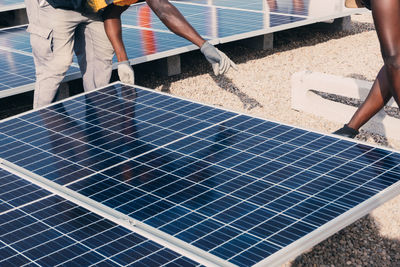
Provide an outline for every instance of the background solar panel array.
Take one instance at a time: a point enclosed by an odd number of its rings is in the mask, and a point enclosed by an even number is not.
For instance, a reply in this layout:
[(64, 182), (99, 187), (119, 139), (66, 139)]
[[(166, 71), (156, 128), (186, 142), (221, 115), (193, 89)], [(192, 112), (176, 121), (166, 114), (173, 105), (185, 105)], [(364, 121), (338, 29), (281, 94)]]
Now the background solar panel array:
[(24, 2), (23, 0), (0, 0), (0, 12), (8, 11), (18, 9), (24, 8), (25, 7)]
[[(215, 39), (263, 30), (273, 32), (273, 27), (291, 23), (307, 19), (304, 17), (299, 17), (288, 14), (283, 15), (279, 14), (270, 14), (268, 9), (261, 9), (262, 12), (256, 12), (253, 10), (248, 10), (232, 8), (227, 8), (223, 6), (191, 4), (178, 2), (172, 2), (180, 11), (192, 26), (203, 36), (209, 39)], [(126, 26), (130, 25), (140, 27), (150, 28), (154, 30), (167, 31), (166, 27), (148, 7), (146, 4), (142, 3), (134, 6), (127, 10), (122, 18), (122, 23)], [(236, 4), (239, 1), (231, 1)]]
[(68, 265), (77, 265), (126, 266), (130, 264), (137, 266), (197, 266), (197, 263), (149, 240), (66, 200), (34, 185), (23, 179), (0, 168), (0, 266), (20, 266), (30, 264), (45, 266)]
[[(30, 45), (29, 33), (26, 32), (26, 26), (20, 26), (1, 30), (0, 31), (0, 61), (2, 68), (0, 71), (0, 97), (4, 97), (32, 90), (34, 89), (35, 75), (35, 68), (32, 53), (32, 49)], [(75, 79), (80, 77), (80, 71), (78, 66), (75, 62), (69, 69), (65, 81)], [(74, 62), (78, 61), (74, 57)]]
[(400, 171), (400, 154), (395, 152), (369, 146), (207, 106), (142, 89), (116, 85), (0, 123), (0, 157), (131, 217), (234, 264), (246, 266), (258, 263), (310, 234), (389, 187), (399, 183)]
[[(270, 6), (269, 2), (273, 2), (269, 0), (263, 1), (256, 0), (240, 1), (218, 0), (176, 0), (170, 2), (177, 3), (184, 3), (189, 4), (204, 5), (220, 7), (229, 8), (233, 8), (249, 10), (258, 11), (264, 11), (266, 6), (266, 5)], [(284, 2), (281, 0), (277, 2)]]
[[(271, 1), (257, 0), (244, 1), (240, 0), (230, 1), (224, 0), (202, 1), (187, 1), (171, 1), (202, 36), (214, 44), (224, 43), (312, 23), (324, 19), (346, 16), (357, 11), (346, 11), (341, 0), (329, 0), (323, 1), (323, 8), (311, 8), (316, 5), (321, 5), (321, 0), (304, 0), (302, 5), (295, 9), (291, 0), (275, 0)], [(123, 15), (124, 37), (128, 55), (132, 64), (136, 64), (167, 57), (198, 49), (195, 45), (172, 33), (166, 28), (145, 3), (140, 3), (130, 7)], [(0, 73), (0, 97), (5, 97), (11, 95), (34, 90), (34, 67), (29, 40), (29, 34), (25, 32), (26, 26), (16, 27), (16, 28), (0, 30), (0, 51), (5, 68)], [(80, 78), (80, 74), (76, 58), (74, 63), (68, 72), (65, 81)], [(319, 10), (317, 14), (310, 11), (314, 9)]]

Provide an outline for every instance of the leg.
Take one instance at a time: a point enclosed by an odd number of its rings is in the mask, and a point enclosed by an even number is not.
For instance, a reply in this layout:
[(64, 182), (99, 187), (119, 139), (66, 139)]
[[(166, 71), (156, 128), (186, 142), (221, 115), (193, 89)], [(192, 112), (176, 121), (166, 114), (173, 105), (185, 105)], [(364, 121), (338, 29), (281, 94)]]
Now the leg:
[(56, 10), (46, 3), (41, 5), (35, 0), (25, 0), (29, 21), (29, 25), (27, 31), (31, 33), (30, 38), (36, 70), (36, 78), (33, 107), (36, 108), (49, 104), (53, 101), (59, 86), (72, 62), (72, 56), (73, 32), (74, 22), (71, 18), (71, 11), (64, 11)]
[(385, 89), (390, 91), (396, 102), (400, 107), (400, 31), (399, 27), (400, 23), (400, 2), (397, 0), (371, 0), (371, 4), (372, 12), (377, 33), (380, 43), (382, 55), (386, 69), (386, 76), (389, 83), (387, 88)]
[(364, 103), (359, 108), (345, 127), (335, 132), (335, 133), (351, 137), (346, 129), (346, 126), (350, 127), (350, 131), (358, 130), (362, 126), (380, 110), (381, 110), (392, 96), (400, 107), (400, 31), (398, 27), (400, 24), (400, 2), (397, 0), (371, 0), (371, 6), (375, 25), (379, 41), (380, 41), (382, 56), (384, 61), (384, 65), (378, 74), (370, 92)]
[(390, 99), (392, 95), (389, 89), (390, 88), (390, 84), (387, 77), (388, 77), (385, 65), (383, 66), (378, 75), (366, 99), (359, 108), (353, 116), (349, 122), (348, 125), (350, 128), (358, 130), (362, 126), (380, 110), (381, 110)]
[(382, 108), (390, 99), (393, 96), (398, 105), (400, 105), (399, 94), (400, 96), (400, 30), (397, 25), (400, 25), (400, 2), (397, 0), (371, 0), (374, 21), (381, 47), (382, 56), (384, 60), (384, 65), (379, 73), (367, 98), (354, 115), (348, 124), (348, 126), (354, 129), (358, 129), (363, 125)]
[(114, 55), (114, 50), (105, 32), (103, 23), (99, 18), (96, 17), (92, 18), (86, 18), (86, 22), (82, 24), (77, 28), (75, 38), (75, 44), (74, 49), (77, 56), (80, 67), (82, 73), (84, 89), (88, 91), (107, 85), (110, 80), (112, 69), (112, 59)]

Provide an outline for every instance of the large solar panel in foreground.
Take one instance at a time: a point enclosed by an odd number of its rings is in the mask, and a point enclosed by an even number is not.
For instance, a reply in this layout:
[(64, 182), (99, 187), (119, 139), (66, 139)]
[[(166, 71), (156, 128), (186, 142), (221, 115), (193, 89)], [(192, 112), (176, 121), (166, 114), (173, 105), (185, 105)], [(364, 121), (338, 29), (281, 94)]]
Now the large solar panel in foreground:
[(381, 203), (398, 194), (400, 174), (400, 153), (355, 142), (188, 101), (146, 89), (115, 84), (106, 88), (1, 122), (0, 127), (0, 158), (4, 159), (3, 165), (43, 182), (51, 184), (55, 193), (71, 190), (88, 201), (93, 201), (135, 221), (148, 232), (162, 234), (171, 245), (184, 243), (185, 250), (220, 259), (222, 263), (244, 266), (263, 264), (273, 267), (289, 260), (367, 213)]

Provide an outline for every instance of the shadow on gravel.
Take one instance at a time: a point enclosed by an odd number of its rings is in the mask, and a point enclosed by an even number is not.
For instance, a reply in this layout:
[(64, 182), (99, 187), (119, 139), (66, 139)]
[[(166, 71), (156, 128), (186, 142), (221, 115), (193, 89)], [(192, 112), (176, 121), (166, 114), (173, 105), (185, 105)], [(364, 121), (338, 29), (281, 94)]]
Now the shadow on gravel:
[(364, 32), (375, 31), (374, 23), (366, 23), (356, 22), (352, 21), (352, 30), (348, 31), (341, 31), (333, 30), (328, 23), (319, 23), (308, 25), (274, 33), (274, 48), (269, 50), (256, 50), (242, 46), (238, 46), (234, 43), (226, 44), (222, 46), (226, 48), (225, 53), (231, 56), (234, 61), (239, 64), (252, 60), (260, 59), (273, 54), (303, 47), (312, 46), (334, 39), (340, 39), (345, 37), (359, 34)]
[[(353, 22), (352, 23), (352, 30), (348, 31), (340, 31), (334, 30), (326, 23), (319, 23), (295, 28), (275, 33), (274, 36), (274, 48), (269, 50), (257, 50), (245, 47), (240, 41), (219, 45), (218, 48), (229, 56), (234, 62), (238, 64), (262, 58), (277, 53), (308, 46), (313, 46), (320, 43), (326, 42), (333, 39), (338, 39), (353, 35), (375, 30), (374, 25), (370, 23)], [(212, 69), (198, 50), (181, 55), (182, 73), (173, 77), (161, 78), (154, 73), (148, 70), (137, 73), (136, 81), (141, 85), (146, 86), (151, 88), (159, 86), (167, 82), (172, 82), (186, 78), (204, 74), (211, 73)]]
[(396, 267), (400, 266), (400, 240), (391, 239), (381, 236), (379, 232), (379, 228), (373, 218), (369, 215), (367, 215), (314, 247), (311, 251), (305, 253), (295, 259), (291, 264), (286, 266), (298, 267), (315, 266), (321, 267), (342, 266), (381, 266)]
[(263, 107), (261, 103), (260, 103), (255, 99), (242, 92), (233, 82), (230, 78), (226, 77), (225, 75), (216, 77), (217, 76), (212, 75), (212, 77), (216, 84), (222, 89), (238, 97), (242, 104), (243, 104), (243, 108), (249, 111), (253, 109), (254, 108), (258, 107), (262, 108)]

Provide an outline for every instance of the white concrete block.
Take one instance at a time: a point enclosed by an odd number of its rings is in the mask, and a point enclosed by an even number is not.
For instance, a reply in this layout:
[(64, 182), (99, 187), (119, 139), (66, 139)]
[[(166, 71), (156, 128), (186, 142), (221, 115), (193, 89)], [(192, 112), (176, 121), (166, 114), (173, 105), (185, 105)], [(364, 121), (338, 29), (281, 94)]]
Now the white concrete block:
[[(302, 71), (294, 74), (291, 81), (292, 97), (292, 108), (301, 111), (317, 115), (336, 122), (347, 123), (358, 108), (351, 106), (326, 99), (312, 92), (312, 90), (356, 99), (365, 100), (373, 83), (365, 81), (320, 73), (316, 72)], [(395, 139), (400, 140), (400, 119), (389, 116), (382, 110), (361, 128), (362, 129), (389, 137)], [(388, 104), (388, 106), (397, 107), (393, 99)]]

